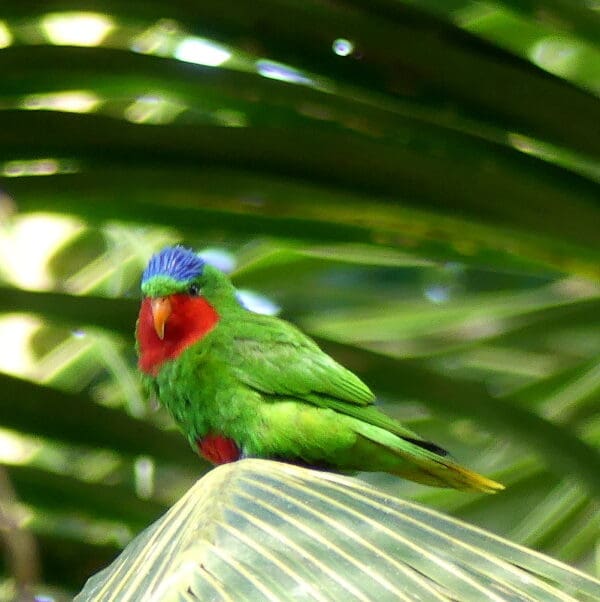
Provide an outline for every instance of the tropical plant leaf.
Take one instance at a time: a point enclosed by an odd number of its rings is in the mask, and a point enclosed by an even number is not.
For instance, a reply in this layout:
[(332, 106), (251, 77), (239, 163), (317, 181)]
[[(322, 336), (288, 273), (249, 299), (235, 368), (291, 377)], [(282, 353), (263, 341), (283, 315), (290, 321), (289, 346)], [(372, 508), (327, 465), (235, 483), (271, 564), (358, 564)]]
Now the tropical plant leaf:
[[(600, 14), (589, 0), (498, 0), (484, 3), (461, 0), (214, 1), (4, 0), (0, 17), (0, 177), (0, 357), (0, 383), (0, 452), (16, 497), (0, 492), (0, 502), (38, 542), (44, 582), (37, 594), (48, 595), (55, 584), (66, 600), (136, 532), (181, 495), (208, 466), (198, 460), (162, 411), (152, 415), (138, 386), (132, 344), (140, 272), (152, 251), (180, 240), (192, 248), (221, 247), (236, 257), (235, 284), (268, 296), (290, 320), (321, 338), (322, 346), (364, 378), (377, 393), (382, 409), (451, 451), (461, 461), (510, 485), (501, 496), (481, 496), (428, 488), (380, 474), (362, 475), (381, 489), (436, 508), (598, 574), (600, 423), (598, 416), (600, 320), (598, 291), (584, 277), (599, 281), (598, 212), (599, 166), (598, 29)], [(216, 67), (181, 51), (190, 47), (222, 50), (229, 58)], [(0, 602), (11, 599), (11, 578), (19, 574), (0, 559)], [(276, 586), (283, 557), (265, 591), (296, 586), (289, 574)], [(61, 231), (65, 238), (41, 257)], [(297, 563), (291, 568), (303, 578), (308, 571)], [(265, 500), (265, 482), (252, 481)], [(345, 572), (344, 560), (331, 558)]]
[(262, 460), (246, 460), (216, 468), (199, 481), (167, 514), (136, 538), (110, 567), (90, 579), (75, 601), (178, 600), (330, 600), (353, 599), (359, 600), (504, 601), (563, 601), (600, 598), (600, 582), (561, 563), (426, 508), (385, 494), (355, 479)]

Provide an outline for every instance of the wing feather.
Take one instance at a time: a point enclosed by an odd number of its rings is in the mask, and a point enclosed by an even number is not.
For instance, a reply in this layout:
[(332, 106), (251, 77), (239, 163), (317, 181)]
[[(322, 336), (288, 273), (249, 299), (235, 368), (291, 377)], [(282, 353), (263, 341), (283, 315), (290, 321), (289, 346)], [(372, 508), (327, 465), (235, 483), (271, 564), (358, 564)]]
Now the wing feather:
[(292, 325), (276, 318), (256, 315), (252, 321), (245, 321), (243, 330), (234, 335), (231, 362), (237, 377), (249, 386), (267, 394), (296, 397), (311, 402), (312, 396), (324, 396), (333, 398), (349, 404), (364, 406), (373, 404), (375, 396), (365, 383), (322, 351), (314, 342)]
[(322, 351), (317, 344), (292, 325), (280, 319), (254, 314), (252, 320), (247, 320), (234, 336), (231, 363), (237, 377), (247, 385), (268, 395), (292, 397), (318, 407), (334, 410), (383, 429), (440, 456), (446, 456), (447, 452), (436, 445), (425, 440), (376, 408), (373, 404), (375, 396), (365, 383)]

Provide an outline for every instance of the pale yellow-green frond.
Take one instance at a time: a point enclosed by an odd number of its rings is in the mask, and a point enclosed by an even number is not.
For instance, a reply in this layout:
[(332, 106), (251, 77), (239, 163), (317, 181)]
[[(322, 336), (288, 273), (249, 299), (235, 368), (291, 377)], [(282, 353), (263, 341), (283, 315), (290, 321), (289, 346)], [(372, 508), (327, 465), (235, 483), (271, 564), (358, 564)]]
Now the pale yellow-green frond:
[(363, 600), (416, 600), (478, 602), (485, 600), (503, 602), (507, 600), (557, 602), (600, 599), (600, 582), (555, 560), (430, 509), (387, 495), (359, 480), (270, 461), (252, 459), (221, 466), (199, 480), (167, 514), (136, 538), (108, 568), (89, 580), (76, 599), (80, 602), (202, 600)]

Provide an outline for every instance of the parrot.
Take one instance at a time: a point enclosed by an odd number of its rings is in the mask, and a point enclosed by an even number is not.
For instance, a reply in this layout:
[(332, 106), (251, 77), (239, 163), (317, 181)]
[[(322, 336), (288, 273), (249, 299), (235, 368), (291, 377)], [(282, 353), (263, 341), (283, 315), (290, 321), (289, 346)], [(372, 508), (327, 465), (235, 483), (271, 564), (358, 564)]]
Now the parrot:
[(423, 484), (474, 492), (494, 493), (504, 489), (503, 485), (461, 466), (441, 447), (423, 439), (377, 408), (374, 393), (360, 378), (337, 362), (294, 325), (277, 317), (253, 312), (245, 307), (229, 277), (190, 249), (178, 245), (164, 248), (151, 257), (143, 273), (141, 284), (142, 300), (136, 326), (136, 349), (143, 388), (164, 406), (196, 452), (214, 466), (250, 457), (267, 459), (343, 473), (361, 471), (385, 472)]

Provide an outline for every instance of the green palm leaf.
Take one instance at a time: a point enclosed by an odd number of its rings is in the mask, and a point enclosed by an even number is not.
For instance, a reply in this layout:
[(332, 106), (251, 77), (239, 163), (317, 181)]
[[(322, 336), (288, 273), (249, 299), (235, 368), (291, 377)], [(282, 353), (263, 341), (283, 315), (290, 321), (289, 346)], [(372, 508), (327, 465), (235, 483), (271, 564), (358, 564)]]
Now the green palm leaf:
[(75, 600), (97, 601), (150, 599), (157, 600), (332, 600), (349, 599), (364, 600), (497, 601), (567, 601), (600, 598), (600, 582), (554, 560), (429, 509), (382, 493), (355, 479), (259, 460), (246, 460), (215, 469), (198, 482), (168, 513), (134, 540), (111, 566), (92, 578)]
[[(427, 598), (480, 599), (484, 587), (507, 599), (589, 596), (592, 581), (561, 565), (397, 499), (415, 500), (598, 575), (600, 343), (598, 213), (600, 171), (598, 10), (584, 0), (489, 1), (447, 0), (231, 1), (4, 0), (0, 22), (0, 360), (0, 386), (0, 462), (0, 533), (11, 551), (22, 540), (38, 546), (19, 555), (32, 563), (0, 562), (0, 601), (32, 590), (67, 600), (138, 532), (179, 499), (208, 467), (194, 456), (164, 413), (152, 411), (138, 388), (132, 344), (140, 272), (152, 251), (178, 240), (196, 248), (217, 247), (235, 255), (234, 283), (265, 295), (373, 388), (384, 410), (448, 449), (462, 462), (509, 485), (500, 496), (478, 496), (425, 488), (383, 475), (361, 475), (383, 494), (355, 481), (262, 463), (247, 463), (213, 472), (163, 520), (180, 520), (186, 507), (194, 524), (174, 535), (173, 571), (199, 550), (228, 586), (283, 598), (302, 582), (318, 600), (317, 577), (342, 596), (352, 597), (339, 578), (360, 594), (366, 584), (393, 598), (408, 583)], [(180, 50), (188, 43), (217, 47), (227, 59), (219, 67), (196, 64)], [(65, 235), (38, 263), (40, 279), (25, 277), (57, 216)], [(219, 596), (219, 583), (195, 564), (188, 576), (204, 597)], [(219, 557), (213, 534), (233, 548)], [(208, 514), (195, 514), (192, 499)], [(30, 238), (14, 245), (23, 229)]]

